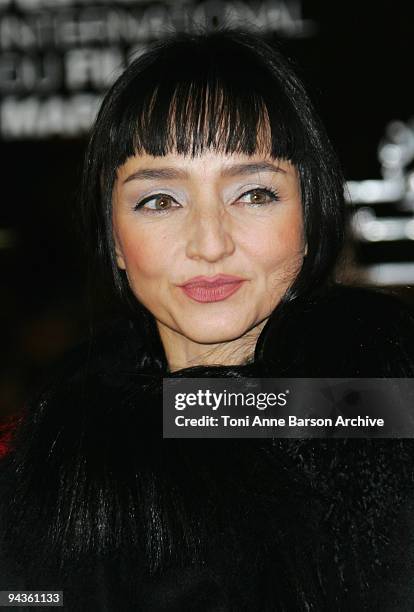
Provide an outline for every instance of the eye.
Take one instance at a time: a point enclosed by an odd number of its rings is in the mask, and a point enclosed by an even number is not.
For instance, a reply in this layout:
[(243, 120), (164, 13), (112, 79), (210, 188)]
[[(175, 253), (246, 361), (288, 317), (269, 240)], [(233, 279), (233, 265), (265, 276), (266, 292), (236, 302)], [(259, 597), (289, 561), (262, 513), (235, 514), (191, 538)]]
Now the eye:
[(174, 207), (170, 205), (175, 201), (173, 197), (167, 194), (155, 194), (145, 198), (139, 202), (135, 205), (134, 210), (142, 209), (143, 210), (157, 213), (167, 211)]
[(279, 196), (275, 189), (267, 188), (256, 188), (251, 190), (250, 190), (241, 195), (238, 201), (242, 201), (250, 205), (250, 206), (257, 207), (269, 204), (279, 200)]

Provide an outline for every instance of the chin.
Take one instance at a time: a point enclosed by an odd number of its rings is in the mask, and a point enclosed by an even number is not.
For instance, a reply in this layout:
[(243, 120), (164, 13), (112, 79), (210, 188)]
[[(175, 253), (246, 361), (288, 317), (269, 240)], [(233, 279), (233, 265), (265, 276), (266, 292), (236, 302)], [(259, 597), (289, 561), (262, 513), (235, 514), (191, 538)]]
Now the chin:
[(194, 342), (202, 344), (213, 344), (232, 341), (244, 335), (250, 328), (250, 326), (233, 325), (226, 323), (218, 324), (217, 321), (205, 321), (197, 326), (183, 326), (181, 333)]

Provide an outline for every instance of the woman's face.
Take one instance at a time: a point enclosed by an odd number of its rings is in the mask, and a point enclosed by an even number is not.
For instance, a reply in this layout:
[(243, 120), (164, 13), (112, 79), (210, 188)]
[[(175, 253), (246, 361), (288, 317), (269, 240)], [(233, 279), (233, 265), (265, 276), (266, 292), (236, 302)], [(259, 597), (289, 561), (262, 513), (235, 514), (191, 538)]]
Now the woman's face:
[[(171, 331), (193, 342), (204, 344), (219, 343), (237, 339), (267, 319), (301, 268), (305, 249), (300, 191), (297, 171), (291, 163), (261, 155), (225, 154), (210, 152), (194, 158), (177, 154), (155, 157), (145, 154), (131, 157), (118, 170), (113, 193), (113, 227), (118, 266), (125, 270), (133, 293), (155, 317), (160, 331)], [(199, 276), (208, 277), (200, 284), (181, 286)], [(225, 277), (213, 285), (207, 282), (218, 275), (236, 277), (238, 281)]]

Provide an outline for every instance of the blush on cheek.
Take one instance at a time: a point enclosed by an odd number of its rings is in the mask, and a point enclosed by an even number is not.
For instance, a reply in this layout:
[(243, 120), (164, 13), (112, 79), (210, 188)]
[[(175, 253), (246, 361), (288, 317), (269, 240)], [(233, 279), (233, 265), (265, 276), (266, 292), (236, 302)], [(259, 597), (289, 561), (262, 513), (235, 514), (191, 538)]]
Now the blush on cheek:
[(153, 300), (154, 296), (158, 296), (161, 289), (165, 284), (165, 280), (171, 277), (172, 260), (167, 249), (162, 248), (159, 241), (149, 241), (134, 239), (130, 239), (123, 242), (123, 251), (126, 268), (126, 273), (128, 281), (132, 291), (139, 300), (148, 306), (147, 302)]
[(168, 265), (171, 265), (170, 249), (172, 243), (166, 240), (163, 235), (153, 231), (151, 227), (148, 227), (146, 233), (141, 227), (139, 232), (136, 228), (125, 226), (120, 228), (121, 245), (126, 267), (130, 269), (135, 268), (144, 274), (149, 275), (154, 271), (155, 273)]
[(290, 258), (295, 259), (297, 255), (301, 252), (303, 243), (302, 234), (295, 231), (287, 231), (285, 232), (276, 232), (272, 235), (266, 238), (259, 244), (255, 245), (255, 258), (264, 263), (268, 262), (272, 267), (275, 263), (287, 260)]
[(286, 288), (295, 277), (299, 271), (303, 262), (304, 250), (304, 246), (302, 234), (297, 228), (293, 229), (287, 228), (285, 232), (277, 231), (272, 238), (262, 245), (261, 252), (256, 254), (260, 259), (266, 271), (266, 274), (272, 279), (271, 283), (273, 287), (275, 282), (281, 288)]
[(122, 250), (126, 267), (130, 273), (134, 270), (144, 274), (152, 269), (156, 260), (156, 256), (154, 256), (154, 248), (142, 241), (133, 239), (124, 239), (122, 245)]
[(304, 248), (304, 240), (302, 224), (294, 224), (288, 225), (282, 230), (275, 232), (270, 242), (270, 248), (275, 249), (281, 254), (294, 257), (302, 252)]

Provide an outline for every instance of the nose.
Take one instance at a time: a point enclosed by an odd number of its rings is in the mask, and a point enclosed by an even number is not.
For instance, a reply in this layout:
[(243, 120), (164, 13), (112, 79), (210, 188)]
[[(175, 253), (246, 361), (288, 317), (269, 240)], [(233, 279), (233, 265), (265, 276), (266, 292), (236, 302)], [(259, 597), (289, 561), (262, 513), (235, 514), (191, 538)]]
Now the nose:
[(215, 262), (232, 254), (235, 249), (235, 244), (225, 220), (223, 211), (219, 210), (210, 210), (206, 211), (198, 211), (189, 221), (189, 232), (186, 251), (188, 257), (194, 259), (203, 259), (209, 262)]

